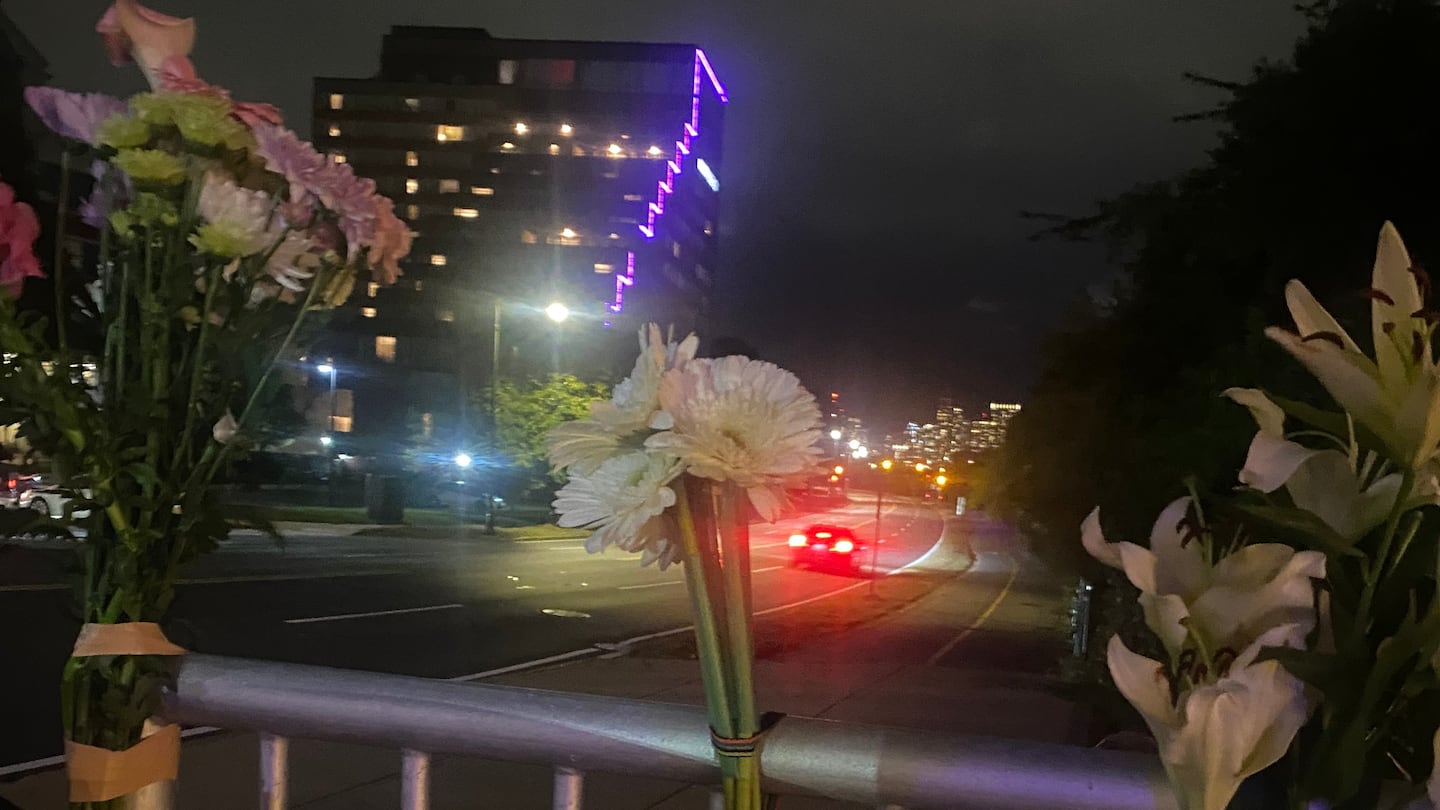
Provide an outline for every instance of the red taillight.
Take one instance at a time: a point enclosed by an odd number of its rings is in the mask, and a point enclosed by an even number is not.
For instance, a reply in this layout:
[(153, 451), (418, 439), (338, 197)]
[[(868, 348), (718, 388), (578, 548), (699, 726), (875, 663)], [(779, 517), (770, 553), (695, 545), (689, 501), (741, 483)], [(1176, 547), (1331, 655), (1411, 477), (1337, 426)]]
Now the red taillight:
[(815, 538), (820, 539), (828, 539), (832, 537), (832, 533), (825, 531), (819, 531), (814, 534)]
[(7, 489), (13, 490), (17, 487), (18, 483), (18, 479), (14, 477), (7, 478)]
[(802, 534), (793, 534), (788, 539), (788, 545), (791, 547), (803, 547), (809, 544), (806, 536)]
[(840, 553), (851, 553), (854, 549), (854, 543), (847, 539), (842, 539), (835, 542), (831, 549), (833, 552)]

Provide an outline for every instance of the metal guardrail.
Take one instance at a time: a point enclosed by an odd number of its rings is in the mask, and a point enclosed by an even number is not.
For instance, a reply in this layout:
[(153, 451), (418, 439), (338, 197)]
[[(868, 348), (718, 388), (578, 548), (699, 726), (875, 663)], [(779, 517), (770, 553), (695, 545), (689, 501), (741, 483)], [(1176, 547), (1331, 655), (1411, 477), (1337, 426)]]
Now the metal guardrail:
[[(402, 809), (428, 810), (431, 754), (461, 754), (496, 760), (553, 766), (555, 810), (581, 810), (584, 772), (597, 771), (638, 775), (711, 786), (719, 782), (702, 707), (493, 685), (449, 682), (411, 677), (191, 654), (183, 659), (176, 687), (164, 695), (163, 714), (172, 722), (260, 732), (262, 810), (285, 810), (289, 791), (288, 738), (295, 737), (392, 747), (402, 751)], [(790, 716), (770, 731), (761, 754), (766, 790), (778, 794), (816, 795), (885, 808), (939, 808), (999, 810), (1176, 810), (1158, 761), (1151, 756), (1034, 742), (938, 734)]]

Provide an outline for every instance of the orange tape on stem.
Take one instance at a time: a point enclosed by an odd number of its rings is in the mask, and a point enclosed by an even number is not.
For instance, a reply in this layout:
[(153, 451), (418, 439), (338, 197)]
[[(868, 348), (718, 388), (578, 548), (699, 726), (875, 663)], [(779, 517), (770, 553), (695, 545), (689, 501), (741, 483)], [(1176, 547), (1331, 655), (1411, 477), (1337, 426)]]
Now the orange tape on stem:
[(128, 795), (149, 784), (177, 778), (181, 735), (178, 725), (165, 725), (126, 750), (118, 751), (66, 741), (66, 762), (69, 784), (69, 802), (104, 801)]
[(75, 658), (108, 655), (185, 655), (185, 649), (168, 641), (158, 624), (147, 622), (128, 622), (115, 624), (104, 624), (88, 623), (83, 626), (76, 640), (72, 654)]

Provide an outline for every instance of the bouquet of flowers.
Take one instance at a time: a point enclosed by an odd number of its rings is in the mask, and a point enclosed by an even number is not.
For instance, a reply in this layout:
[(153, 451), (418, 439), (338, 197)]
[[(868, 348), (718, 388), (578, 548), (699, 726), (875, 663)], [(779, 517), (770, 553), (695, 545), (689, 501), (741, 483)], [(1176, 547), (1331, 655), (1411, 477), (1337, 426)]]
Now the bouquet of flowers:
[(589, 418), (560, 425), (549, 434), (550, 460), (569, 477), (554, 502), (562, 526), (593, 528), (587, 549), (597, 553), (612, 545), (642, 555), (642, 564), (683, 564), (691, 604), (713, 743), (721, 765), (727, 809), (758, 810), (761, 806), (758, 747), (763, 731), (754, 698), (752, 612), (748, 524), (752, 507), (764, 520), (774, 520), (783, 508), (785, 483), (812, 470), (818, 460), (819, 408), (794, 375), (772, 364), (737, 356), (709, 359), (695, 358), (698, 342), (693, 335), (679, 342), (664, 340), (658, 327), (652, 324), (640, 333), (640, 355), (630, 376), (615, 387), (612, 399), (593, 403)]
[(1257, 389), (1229, 389), (1225, 395), (1250, 409), (1258, 426), (1235, 492), (1208, 498), (1193, 494), (1170, 505), (1155, 523), (1149, 546), (1105, 541), (1096, 512), (1081, 527), (1084, 545), (1097, 559), (1122, 569), (1140, 592), (1139, 605), (1165, 654), (1158, 662), (1133, 652), (1117, 637), (1110, 640), (1107, 660), (1116, 685), (1143, 717), (1155, 737), (1178, 800), (1184, 810), (1220, 810), (1230, 805), (1242, 782), (1256, 773), (1285, 788), (1289, 807), (1374, 808), (1383, 792), (1401, 792), (1398, 804), (1426, 793), (1440, 806), (1440, 601), (1440, 525), (1433, 507), (1440, 502), (1440, 375), (1431, 350), (1438, 314), (1428, 307), (1430, 279), (1411, 259), (1393, 225), (1382, 228), (1370, 289), (1373, 353), (1366, 354), (1299, 281), (1291, 280), (1285, 294), (1297, 331), (1271, 327), (1265, 333), (1304, 365), (1340, 406), (1338, 412), (1275, 397)]
[[(63, 673), (63, 719), (73, 803), (100, 808), (148, 783), (174, 776), (178, 735), (172, 727), (141, 738), (177, 648), (160, 631), (182, 562), (213, 547), (229, 530), (210, 485), (231, 460), (261, 437), (260, 413), (279, 395), (277, 369), (294, 360), (320, 315), (344, 302), (361, 271), (380, 284), (394, 281), (412, 236), (371, 182), (328, 159), (282, 126), (273, 106), (233, 101), (226, 91), (200, 80), (187, 57), (195, 38), (194, 22), (161, 15), (130, 0), (117, 0), (97, 25), (116, 64), (135, 60), (153, 88), (126, 100), (41, 87), (27, 89), (26, 102), (66, 142), (65, 160), (83, 156), (95, 179), (94, 191), (78, 213), (98, 234), (98, 256), (68, 269), (58, 250), (51, 272), (56, 292), (54, 321), (17, 308), (15, 297), (25, 277), (41, 272), (31, 249), (38, 229), (34, 213), (0, 188), (0, 282), (10, 295), (0, 296), (0, 411), (54, 467), (70, 499), (65, 523), (84, 530), (80, 596), (84, 627)], [(62, 188), (60, 227), (68, 220)]]

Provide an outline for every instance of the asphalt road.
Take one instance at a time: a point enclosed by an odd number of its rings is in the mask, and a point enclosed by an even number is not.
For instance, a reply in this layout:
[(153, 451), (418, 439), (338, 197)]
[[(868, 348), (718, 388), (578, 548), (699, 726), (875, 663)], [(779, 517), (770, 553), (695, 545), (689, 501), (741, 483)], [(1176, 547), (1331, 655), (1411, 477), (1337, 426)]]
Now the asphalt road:
[[(688, 624), (688, 605), (680, 569), (640, 568), (637, 557), (619, 553), (587, 555), (581, 540), (505, 541), (480, 536), (427, 539), (299, 535), (279, 549), (264, 537), (238, 537), (187, 568), (172, 612), (171, 637), (193, 651), (444, 678), (461, 678), (606, 642), (615, 642)], [(58, 561), (65, 553), (10, 544), (0, 552), (0, 769), (60, 753), (58, 676), (79, 626)], [(819, 520), (847, 525), (866, 539), (874, 533), (874, 504), (856, 503), (828, 512), (753, 527), (756, 611), (770, 611), (863, 586), (870, 570), (858, 577), (790, 568), (786, 540), (790, 533)], [(917, 563), (938, 544), (942, 515), (931, 505), (899, 503), (885, 506), (877, 571), (882, 575)]]

